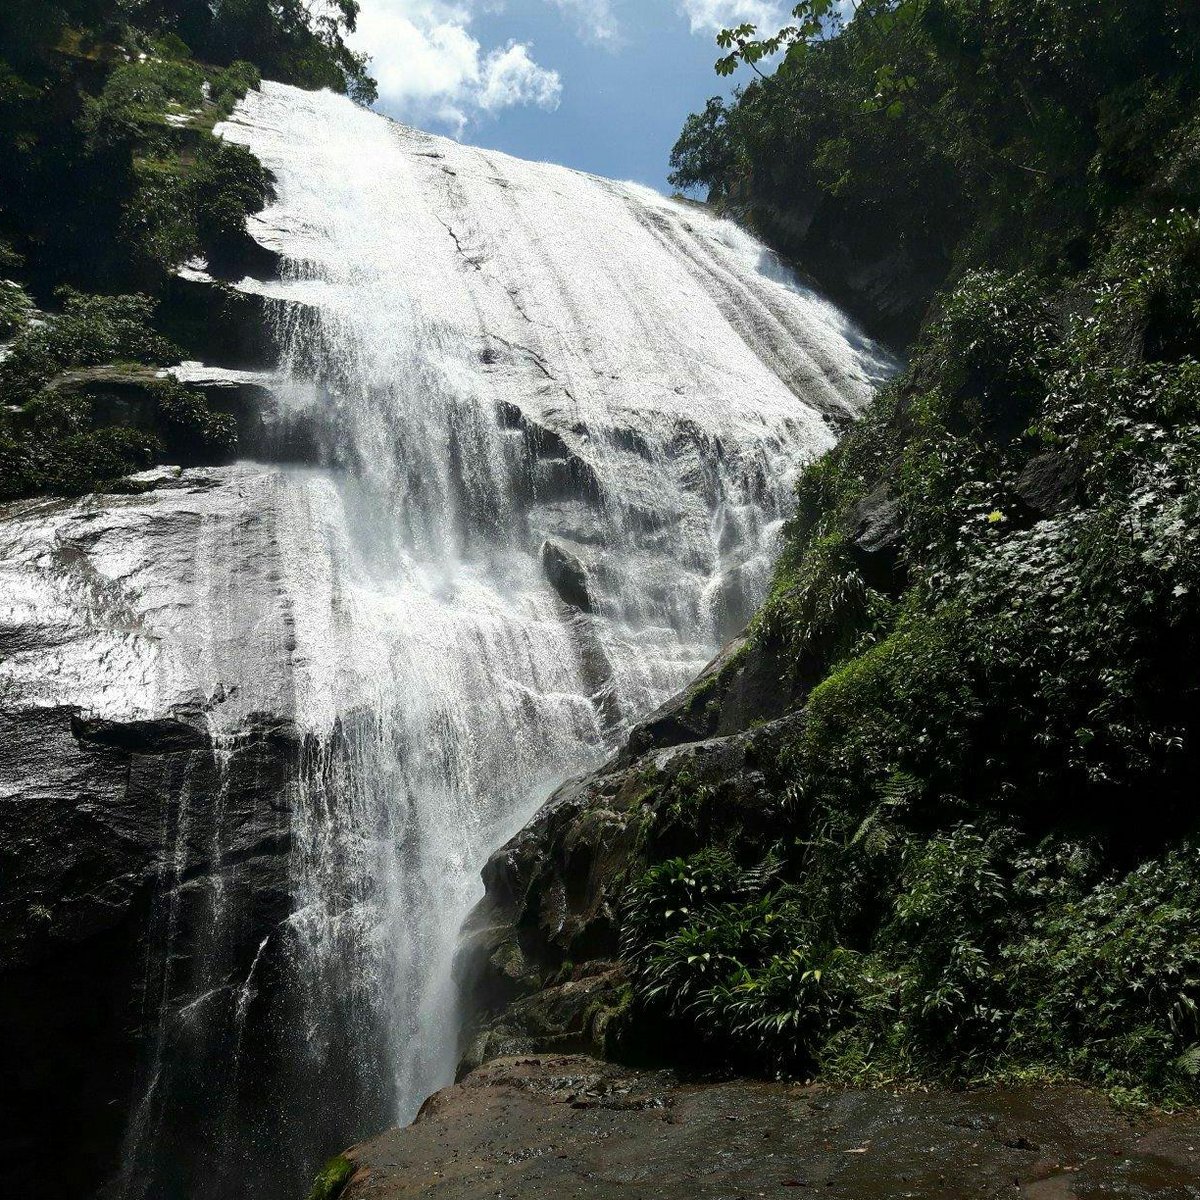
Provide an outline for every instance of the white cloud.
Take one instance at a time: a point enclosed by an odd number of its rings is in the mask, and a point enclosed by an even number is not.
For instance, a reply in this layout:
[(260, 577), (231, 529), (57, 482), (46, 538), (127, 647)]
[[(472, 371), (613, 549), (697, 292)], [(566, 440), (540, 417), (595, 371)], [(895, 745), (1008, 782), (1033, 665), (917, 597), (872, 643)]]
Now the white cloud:
[(770, 0), (679, 0), (679, 8), (689, 20), (692, 34), (715, 34), (723, 29), (733, 27), (747, 22), (756, 25), (763, 34), (772, 35), (787, 23), (795, 3), (781, 3)]
[(551, 111), (559, 105), (562, 88), (560, 74), (536, 64), (526, 43), (513, 42), (486, 50), (470, 31), (473, 13), (486, 5), (469, 0), (363, 0), (353, 47), (371, 55), (371, 71), (379, 83), (379, 106), (390, 113), (415, 122), (435, 122), (460, 135), (472, 119), (518, 105), (534, 105)]
[(616, 44), (620, 37), (620, 26), (612, 8), (611, 0), (549, 0), (553, 5), (572, 17), (582, 36), (591, 41), (603, 44)]
[[(754, 24), (762, 35), (771, 36), (779, 29), (794, 22), (793, 13), (796, 0), (678, 0), (679, 10), (689, 18), (692, 34), (714, 35), (719, 31), (745, 23)], [(838, 0), (836, 7), (843, 22), (849, 22), (854, 16), (854, 6), (851, 0)]]
[(544, 70), (530, 58), (525, 44), (510, 41), (503, 50), (493, 50), (484, 61), (478, 88), (474, 98), (476, 103), (482, 110), (490, 112), (516, 105), (533, 104), (545, 109), (557, 108), (561, 94), (561, 82), (557, 72)]

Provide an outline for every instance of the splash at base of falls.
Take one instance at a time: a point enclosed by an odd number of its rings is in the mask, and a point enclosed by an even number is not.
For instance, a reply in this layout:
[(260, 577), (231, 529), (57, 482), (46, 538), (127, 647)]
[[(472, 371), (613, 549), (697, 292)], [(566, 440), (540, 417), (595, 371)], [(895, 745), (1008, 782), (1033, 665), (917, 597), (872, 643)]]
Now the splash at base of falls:
[(319, 1157), (386, 1124), (405, 1120), (454, 1073), (459, 1024), (452, 970), (456, 940), (487, 855), (526, 822), (553, 785), (594, 763), (632, 723), (685, 685), (762, 600), (797, 470), (830, 446), (891, 366), (885, 357), (735, 225), (643, 189), (459, 145), (402, 127), (336, 97), (270, 84), (245, 99), (222, 133), (248, 146), (276, 176), (276, 199), (250, 230), (282, 262), (278, 278), (241, 280), (240, 290), (264, 298), (280, 352), (278, 369), (255, 378), (275, 396), (281, 440), (301, 424), (315, 461), (288, 466), (247, 463), (183, 476), (175, 490), (39, 516), (47, 543), (85, 546), (56, 574), (39, 568), (30, 610), (71, 612), (77, 634), (52, 682), (8, 668), (7, 683), (44, 704), (70, 704), (109, 721), (185, 720), (200, 733), (170, 760), (141, 988), (153, 1045), (114, 1197), (294, 1196)]

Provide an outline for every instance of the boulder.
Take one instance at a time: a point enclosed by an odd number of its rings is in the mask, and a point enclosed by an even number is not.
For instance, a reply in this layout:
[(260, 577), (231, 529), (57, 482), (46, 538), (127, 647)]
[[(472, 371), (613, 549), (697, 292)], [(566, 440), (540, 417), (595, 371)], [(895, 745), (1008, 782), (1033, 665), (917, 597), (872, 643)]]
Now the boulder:
[(846, 520), (846, 530), (853, 560), (867, 583), (875, 589), (888, 595), (898, 595), (904, 585), (901, 557), (903, 526), (899, 500), (887, 485), (883, 485), (859, 501), (851, 509)]
[(789, 673), (780, 649), (762, 637), (752, 639), (746, 631), (731, 639), (687, 688), (670, 699), (634, 727), (618, 757), (626, 765), (649, 751), (715, 737), (722, 737), (745, 731), (757, 722), (775, 720), (796, 708), (803, 701), (805, 682)]
[[(749, 847), (771, 796), (762, 765), (776, 761), (780, 744), (797, 734), (800, 716), (794, 712), (766, 722), (744, 706), (743, 681), (735, 674), (724, 693), (718, 692), (715, 716), (700, 718), (690, 711), (686, 693), (635, 730), (624, 748), (602, 767), (557, 789), (529, 824), (490, 858), (483, 871), (485, 896), (468, 919), (457, 967), (459, 986), (475, 1007), (462, 1069), (507, 1052), (585, 1049), (597, 1053), (621, 1052), (621, 1013), (628, 999), (627, 982), (618, 961), (623, 899), (628, 886), (651, 862), (723, 842), (734, 828)], [(747, 670), (757, 662), (742, 644), (727, 648), (701, 680), (719, 680), (742, 659)], [(729, 720), (744, 719), (749, 727), (725, 736), (696, 738), (696, 727), (721, 723), (721, 701), (729, 706)]]
[(592, 603), (588, 587), (587, 570), (581, 562), (557, 543), (548, 539), (543, 542), (541, 549), (541, 559), (547, 579), (561, 600), (570, 607), (586, 612), (592, 612)]
[(887, 486), (882, 486), (858, 502), (851, 510), (848, 521), (851, 541), (865, 554), (878, 554), (898, 546), (902, 536), (899, 501)]
[(1057, 515), (1077, 503), (1080, 480), (1080, 468), (1074, 458), (1065, 451), (1047, 451), (1029, 460), (1017, 480), (1015, 491), (1023, 503), (1039, 518)]

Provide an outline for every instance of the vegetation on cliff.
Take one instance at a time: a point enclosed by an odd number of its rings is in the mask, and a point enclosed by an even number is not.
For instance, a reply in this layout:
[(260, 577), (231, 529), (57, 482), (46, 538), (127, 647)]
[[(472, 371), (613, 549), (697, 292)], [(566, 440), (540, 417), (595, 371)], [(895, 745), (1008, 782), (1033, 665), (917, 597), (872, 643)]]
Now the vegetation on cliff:
[[(105, 485), (169, 452), (203, 457), (228, 453), (232, 432), (222, 416), (207, 412), (203, 395), (166, 381), (155, 384), (149, 399), (167, 414), (188, 414), (147, 431), (130, 428), (112, 405), (66, 401), (54, 391), (55, 374), (71, 368), (116, 363), (162, 367), (180, 356), (150, 334), (159, 300), (175, 268), (192, 257), (235, 254), (244, 237), (245, 216), (263, 207), (269, 192), (268, 174), (244, 148), (214, 138), (213, 129), (263, 73), (304, 86), (336, 88), (364, 100), (374, 95), (364, 62), (343, 40), (358, 15), (355, 0), (340, 0), (316, 16), (299, 0), (12, 0), (0, 10), (0, 339), (17, 339), (0, 360), (0, 500), (40, 492), (77, 493)], [(138, 324), (145, 338), (112, 342), (114, 318), (127, 332)], [(200, 440), (183, 444), (188, 428), (195, 428)]]
[[(763, 52), (775, 48), (782, 57), (768, 76), (754, 75), (732, 104), (715, 99), (687, 122), (671, 158), (677, 187), (707, 189), (711, 201), (745, 216), (766, 239), (806, 267), (879, 329), (910, 339), (937, 290), (976, 269), (1031, 270), (1061, 282), (1086, 268), (1113, 214), (1152, 189), (1158, 202), (1194, 197), (1196, 164), (1185, 145), (1196, 141), (1195, 94), (1200, 72), (1200, 14), (1189, 0), (862, 0), (844, 29), (831, 0), (806, 0), (782, 38), (764, 40), (748, 25), (727, 33), (719, 69), (763, 71)], [(1163, 161), (1174, 149), (1174, 171)]]
[[(906, 370), (833, 453), (804, 473), (772, 595), (754, 623), (749, 652), (783, 662), (802, 707), (761, 766), (771, 800), (680, 857), (646, 860), (626, 899), (622, 950), (635, 980), (636, 1021), (667, 1020), (718, 1060), (856, 1079), (1030, 1072), (1070, 1076), (1177, 1100), (1200, 1099), (1200, 833), (1197, 826), (1200, 582), (1200, 13), (1175, 0), (905, 0), (863, 4), (845, 31), (828, 25), (829, 4), (805, 3), (776, 48), (744, 27), (724, 39), (734, 64), (783, 48), (776, 72), (690, 121), (674, 157), (680, 183), (703, 183), (787, 251), (810, 246), (805, 223), (835, 213), (852, 255), (869, 256), (877, 224), (934, 267), (926, 317)], [(673, 817), (705, 807), (676, 777), (669, 800)], [(720, 708), (720, 676), (699, 702)]]

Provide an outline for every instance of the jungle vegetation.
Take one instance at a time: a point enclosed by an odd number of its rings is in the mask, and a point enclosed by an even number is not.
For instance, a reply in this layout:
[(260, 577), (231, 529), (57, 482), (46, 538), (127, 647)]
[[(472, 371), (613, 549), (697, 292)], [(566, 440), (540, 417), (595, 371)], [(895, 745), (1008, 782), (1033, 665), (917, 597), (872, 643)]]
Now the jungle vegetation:
[[(341, 0), (314, 15), (302, 0), (7, 0), (0, 8), (0, 343), (12, 342), (0, 365), (0, 500), (41, 493), (76, 494), (104, 487), (163, 458), (219, 458), (233, 450), (232, 422), (208, 411), (202, 394), (161, 380), (146, 392), (154, 414), (137, 429), (119, 420), (112, 405), (65, 384), (64, 373), (103, 365), (136, 369), (177, 363), (182, 354), (155, 333), (156, 309), (177, 266), (193, 257), (234, 253), (245, 238), (245, 217), (265, 204), (271, 180), (248, 150), (212, 136), (214, 127), (264, 74), (305, 87), (329, 87), (368, 102), (375, 94), (364, 60), (345, 45), (357, 17), (357, 0)], [(185, 446), (188, 429), (199, 439)]]
[[(711, 819), (694, 854), (645, 861), (626, 898), (623, 951), (635, 982), (635, 1022), (666, 1021), (709, 1061), (853, 1080), (1079, 1078), (1138, 1099), (1200, 1100), (1200, 552), (1200, 9), (1185, 0), (866, 0), (846, 25), (824, 0), (809, 0), (779, 36), (744, 27), (722, 34), (720, 70), (750, 75), (732, 103), (714, 100), (688, 121), (672, 158), (678, 187), (698, 187), (820, 278), (899, 245), (898, 273), (914, 264), (906, 367), (832, 453), (804, 472), (772, 594), (753, 624), (749, 652), (778, 655), (804, 702), (792, 719), (762, 734), (768, 800), (752, 818)], [(721, 812), (721, 783), (673, 786), (672, 812)], [(886, 315), (887, 266), (857, 299), (867, 317)]]

